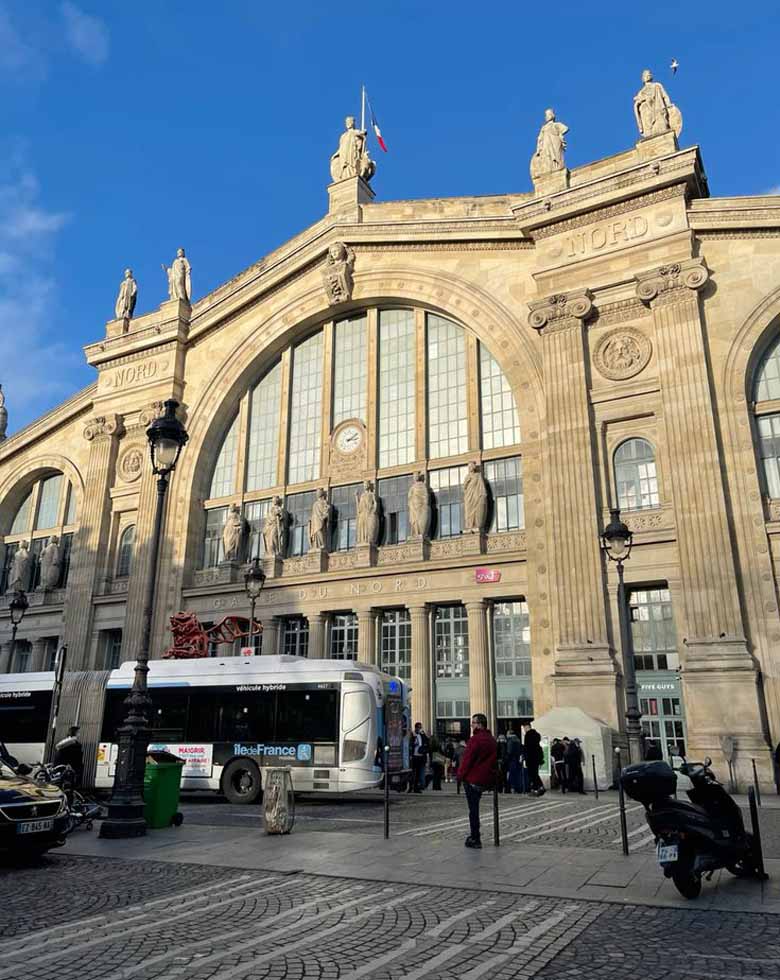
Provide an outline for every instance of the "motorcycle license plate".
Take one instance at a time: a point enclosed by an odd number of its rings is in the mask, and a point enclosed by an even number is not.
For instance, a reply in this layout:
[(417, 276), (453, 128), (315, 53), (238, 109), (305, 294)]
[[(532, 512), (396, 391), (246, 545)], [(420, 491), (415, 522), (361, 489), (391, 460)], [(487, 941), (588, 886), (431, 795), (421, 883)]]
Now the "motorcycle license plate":
[(658, 863), (663, 865), (663, 864), (676, 862), (678, 859), (678, 844), (668, 845), (660, 845), (659, 843), (657, 850)]
[(16, 829), (17, 834), (27, 834), (53, 830), (53, 819), (43, 819), (18, 823)]

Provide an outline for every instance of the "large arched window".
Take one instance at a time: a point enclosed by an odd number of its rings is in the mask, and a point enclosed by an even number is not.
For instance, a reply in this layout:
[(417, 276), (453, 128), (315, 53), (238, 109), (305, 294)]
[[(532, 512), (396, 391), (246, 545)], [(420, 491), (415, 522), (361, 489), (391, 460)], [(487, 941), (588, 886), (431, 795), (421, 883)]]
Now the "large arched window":
[(230, 503), (238, 503), (249, 526), (243, 556), (263, 554), (262, 525), (271, 497), (279, 494), (293, 520), (287, 534), (287, 556), (304, 555), (308, 549), (307, 523), (315, 486), (331, 485), (332, 519), (329, 550), (348, 550), (355, 546), (355, 497), (363, 471), (374, 472), (380, 505), (380, 545), (400, 544), (409, 535), (405, 502), (414, 471), (425, 470), (434, 495), (435, 537), (449, 537), (462, 533), (462, 484), (468, 461), (481, 452), (484, 474), (493, 493), (489, 515), (491, 533), (523, 528), (522, 459), (519, 414), (512, 389), (493, 354), (459, 323), (420, 309), (371, 308), (325, 324), (281, 353), (245, 394), (213, 460), (202, 562), (208, 568), (222, 561), (222, 529)]
[(120, 537), (117, 551), (116, 578), (126, 578), (131, 574), (133, 561), (135, 537), (135, 525), (130, 525), (123, 530)]
[(756, 421), (757, 447), (761, 464), (764, 492), (769, 498), (776, 499), (780, 498), (780, 336), (769, 348), (760, 363), (755, 377), (752, 396)]
[(654, 449), (646, 439), (633, 438), (623, 442), (614, 452), (614, 463), (615, 486), (619, 508), (624, 511), (632, 511), (660, 506)]
[(26, 590), (36, 590), (40, 584), (40, 557), (43, 550), (52, 538), (56, 536), (60, 545), (60, 574), (58, 588), (64, 587), (68, 577), (73, 536), (77, 522), (77, 502), (74, 488), (62, 473), (50, 473), (35, 481), (18, 506), (7, 533), (2, 539), (3, 549), (2, 567), (0, 571), (0, 593), (7, 591), (14, 557), (22, 542), (26, 542), (32, 556), (28, 581), (24, 585)]

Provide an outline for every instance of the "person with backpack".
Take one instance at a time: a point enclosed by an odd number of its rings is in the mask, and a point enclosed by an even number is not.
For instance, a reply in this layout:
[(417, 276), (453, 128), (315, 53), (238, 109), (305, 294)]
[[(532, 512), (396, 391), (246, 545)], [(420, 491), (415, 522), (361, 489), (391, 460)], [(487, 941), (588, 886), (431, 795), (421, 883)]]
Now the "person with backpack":
[(497, 773), (497, 743), (487, 727), (487, 719), (484, 714), (478, 713), (472, 716), (471, 722), (472, 734), (467, 744), (457, 772), (457, 777), (464, 785), (469, 815), (470, 833), (464, 844), (467, 848), (482, 849), (481, 839), (479, 809), (482, 794), (493, 787)]

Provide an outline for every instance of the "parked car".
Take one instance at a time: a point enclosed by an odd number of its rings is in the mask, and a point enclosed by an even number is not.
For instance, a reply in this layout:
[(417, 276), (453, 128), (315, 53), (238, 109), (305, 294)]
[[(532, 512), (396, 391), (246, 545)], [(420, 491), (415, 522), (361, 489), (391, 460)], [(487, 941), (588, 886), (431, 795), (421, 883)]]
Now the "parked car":
[(35, 781), (5, 765), (0, 765), (0, 854), (10, 854), (21, 857), (35, 857), (64, 844), (71, 822), (65, 793), (59, 787)]

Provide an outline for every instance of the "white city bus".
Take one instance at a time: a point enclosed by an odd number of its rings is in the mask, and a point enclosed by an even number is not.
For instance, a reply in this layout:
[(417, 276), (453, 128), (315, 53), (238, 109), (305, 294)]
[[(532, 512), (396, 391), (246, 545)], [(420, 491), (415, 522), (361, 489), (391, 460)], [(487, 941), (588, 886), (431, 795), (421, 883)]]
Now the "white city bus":
[[(151, 746), (168, 750), (184, 759), (183, 789), (220, 791), (232, 802), (253, 802), (260, 794), (264, 766), (290, 766), (296, 792), (348, 792), (378, 785), (383, 777), (381, 744), (390, 745), (389, 767), (391, 778), (408, 767), (405, 733), (408, 726), (408, 690), (403, 682), (369, 665), (348, 661), (263, 656), (150, 661), (148, 683), (152, 706), (150, 714)], [(65, 674), (65, 685), (79, 677), (80, 698), (63, 691), (58, 720), (58, 734), (77, 719), (81, 725), (86, 759), (95, 758), (94, 784), (98, 789), (112, 786), (117, 752), (116, 731), (126, 716), (124, 701), (133, 682), (134, 664), (128, 661), (112, 672)], [(13, 712), (4, 715), (4, 707), (48, 694), (50, 704), (54, 674), (0, 675), (0, 737), (21, 762), (40, 759), (48, 716), (45, 704), (17, 716), (27, 718), (23, 742), (15, 737)], [(41, 745), (31, 742), (30, 718), (43, 713)], [(79, 718), (70, 717), (77, 702)]]

